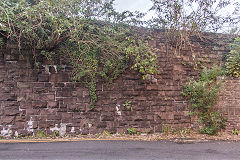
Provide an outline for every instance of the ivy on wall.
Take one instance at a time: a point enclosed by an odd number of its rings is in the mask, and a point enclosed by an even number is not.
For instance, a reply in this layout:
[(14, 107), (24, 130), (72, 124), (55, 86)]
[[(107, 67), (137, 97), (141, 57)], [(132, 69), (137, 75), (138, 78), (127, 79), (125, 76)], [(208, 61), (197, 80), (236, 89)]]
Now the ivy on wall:
[(100, 75), (106, 82), (110, 83), (115, 79), (129, 67), (140, 72), (144, 79), (147, 74), (156, 74), (158, 70), (157, 59), (156, 55), (152, 52), (147, 43), (136, 34), (134, 27), (128, 26), (139, 23), (137, 19), (143, 15), (141, 14), (135, 15), (129, 12), (119, 13), (113, 9), (113, 4), (114, 0), (107, 1), (103, 0), (63, 0), (59, 1), (55, 0), (30, 1), (26, 0), (8, 0), (4, 1), (0, 1), (0, 28), (2, 35), (11, 40), (17, 42), (20, 50), (26, 47), (31, 49), (35, 64), (39, 67), (39, 57), (44, 56), (49, 60), (56, 62), (62, 58), (68, 58), (74, 68), (72, 74), (73, 80), (83, 82), (89, 88), (89, 92), (91, 99), (91, 107), (97, 100), (96, 89), (97, 79)]
[(4, 44), (3, 38), (0, 38), (0, 47), (1, 49)]
[(227, 74), (232, 77), (240, 77), (240, 37), (237, 37), (231, 45), (231, 50), (229, 54), (227, 56), (227, 60), (225, 66), (226, 66)]

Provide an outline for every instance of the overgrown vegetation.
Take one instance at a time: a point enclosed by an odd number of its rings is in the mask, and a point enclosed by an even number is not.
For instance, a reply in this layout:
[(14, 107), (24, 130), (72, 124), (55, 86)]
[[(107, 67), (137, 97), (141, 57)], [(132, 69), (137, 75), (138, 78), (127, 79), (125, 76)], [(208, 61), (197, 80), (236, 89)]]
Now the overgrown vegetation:
[(229, 54), (227, 56), (227, 62), (225, 64), (227, 70), (227, 74), (232, 77), (240, 77), (240, 37), (237, 37), (231, 45), (231, 50)]
[(200, 129), (200, 133), (208, 134), (210, 135), (214, 135), (218, 133), (221, 129), (225, 128), (226, 123), (225, 125), (226, 120), (221, 113), (214, 108), (218, 95), (219, 90), (220, 92), (221, 82), (222, 81), (216, 81), (217, 76), (221, 76), (224, 74), (221, 68), (217, 66), (212, 67), (214, 68), (208, 69), (206, 68), (202, 70), (198, 80), (190, 79), (190, 80), (184, 87), (183, 95), (186, 96), (189, 100), (190, 104), (189, 109), (189, 115), (194, 115), (198, 116), (199, 121), (202, 125)]
[[(215, 32), (220, 30), (227, 24), (229, 25), (239, 23), (239, 3), (233, 1), (227, 0), (151, 0), (153, 3), (151, 10), (156, 12), (156, 17), (152, 18), (149, 24), (155, 28), (159, 28), (164, 29), (167, 36), (167, 43), (171, 44), (175, 48), (177, 52), (183, 48), (188, 47), (192, 47), (191, 37), (197, 37), (203, 41), (207, 38), (201, 33), (208, 32)], [(232, 6), (230, 14), (223, 14), (228, 6)]]
[(148, 46), (147, 42), (138, 35), (129, 24), (138, 24), (137, 18), (142, 16), (142, 14), (135, 15), (131, 12), (117, 13), (113, 8), (113, 0), (108, 1), (102, 0), (63, 0), (59, 1), (53, 0), (30, 1), (26, 0), (8, 0), (4, 1), (0, 1), (0, 28), (2, 35), (9, 39), (18, 43), (20, 54), (22, 48), (31, 48), (35, 65), (40, 67), (40, 59), (44, 56), (46, 59), (58, 64), (61, 58), (68, 59), (74, 68), (72, 74), (73, 80), (83, 82), (89, 88), (89, 92), (91, 99), (92, 108), (97, 100), (96, 89), (97, 79), (100, 75), (107, 83), (110, 83), (129, 67), (140, 72), (144, 80), (146, 74), (156, 74), (158, 70), (157, 66), (157, 58)]

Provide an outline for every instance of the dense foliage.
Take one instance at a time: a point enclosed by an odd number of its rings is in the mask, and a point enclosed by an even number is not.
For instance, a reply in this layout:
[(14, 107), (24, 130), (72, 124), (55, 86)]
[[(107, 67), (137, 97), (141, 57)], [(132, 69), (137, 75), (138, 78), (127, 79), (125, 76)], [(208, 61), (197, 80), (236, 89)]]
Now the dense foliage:
[(200, 127), (200, 132), (203, 133), (211, 135), (217, 134), (217, 132), (225, 127), (225, 124), (226, 120), (219, 111), (217, 111), (214, 107), (215, 104), (217, 99), (219, 90), (220, 90), (221, 83), (220, 81), (216, 81), (217, 76), (219, 76), (223, 75), (223, 72), (220, 67), (215, 66), (211, 69), (203, 69), (198, 80), (196, 80), (190, 79), (190, 80), (184, 87), (183, 95), (187, 97), (188, 98), (190, 103), (189, 110), (189, 114), (192, 115), (197, 115), (202, 125), (201, 129)]
[(135, 29), (127, 24), (137, 24), (137, 17), (141, 17), (141, 14), (135, 15), (129, 12), (117, 13), (113, 8), (113, 0), (59, 0), (43, 0), (39, 1), (19, 0), (0, 0), (0, 29), (5, 37), (17, 42), (20, 50), (27, 47), (32, 49), (33, 57), (36, 65), (39, 66), (39, 57), (45, 56), (49, 60), (58, 63), (59, 59), (63, 58), (67, 58), (73, 66), (73, 80), (83, 82), (89, 88), (92, 107), (97, 100), (96, 89), (97, 76), (102, 76), (107, 82), (111, 82), (115, 79), (129, 66), (142, 74), (143, 78), (148, 74), (153, 74), (157, 73), (157, 57), (151, 50), (148, 45), (137, 33), (132, 30)]
[[(235, 24), (240, 21), (238, 17), (239, 15), (239, 3), (229, 0), (151, 0), (153, 3), (151, 10), (156, 12), (156, 16), (150, 20), (150, 25), (157, 28), (165, 29), (166, 34), (168, 38), (168, 43), (172, 44), (176, 49), (181, 49), (187, 46), (191, 48), (191, 40), (190, 40), (192, 36), (196, 36), (202, 40), (205, 38), (202, 34), (204, 32), (215, 32), (220, 30), (226, 25)], [(230, 7), (228, 6), (232, 6), (232, 12), (227, 12), (230, 14), (222, 14), (226, 12), (226, 7)], [(234, 8), (236, 8), (234, 12)]]
[(240, 37), (237, 37), (231, 45), (231, 50), (229, 54), (227, 56), (227, 61), (225, 65), (227, 70), (227, 72), (230, 76), (235, 77), (240, 77)]

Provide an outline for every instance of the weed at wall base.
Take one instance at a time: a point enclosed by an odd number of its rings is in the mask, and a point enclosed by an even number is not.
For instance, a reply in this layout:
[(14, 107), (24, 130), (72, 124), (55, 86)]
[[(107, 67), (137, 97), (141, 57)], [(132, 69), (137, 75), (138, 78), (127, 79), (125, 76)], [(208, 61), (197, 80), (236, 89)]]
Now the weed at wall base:
[(43, 131), (39, 131), (36, 133), (36, 137), (40, 138), (44, 138), (47, 137), (47, 133)]
[(137, 133), (136, 128), (128, 128), (127, 131), (127, 133), (131, 135), (135, 135)]

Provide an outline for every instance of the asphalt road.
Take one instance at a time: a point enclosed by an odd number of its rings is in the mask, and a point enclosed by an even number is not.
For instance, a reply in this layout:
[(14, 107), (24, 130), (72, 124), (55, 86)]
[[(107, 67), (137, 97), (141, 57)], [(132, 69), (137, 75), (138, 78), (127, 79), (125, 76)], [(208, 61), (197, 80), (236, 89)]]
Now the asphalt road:
[(240, 160), (240, 142), (211, 142), (184, 144), (186, 143), (178, 143), (163, 141), (150, 142), (134, 141), (80, 141), (78, 142), (65, 142), (43, 143), (0, 143), (0, 160), (15, 159), (13, 160), (20, 159), (41, 159), (80, 160), (157, 160), (161, 159), (166, 160), (175, 160), (179, 159), (188, 160)]

